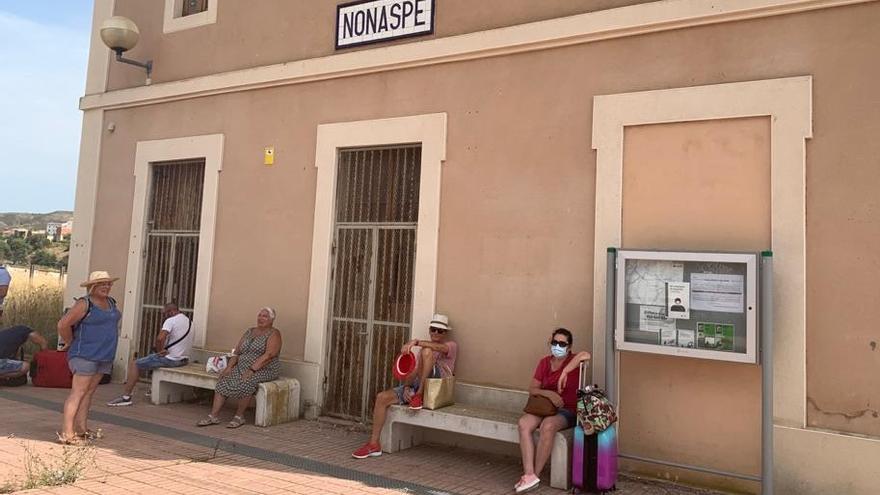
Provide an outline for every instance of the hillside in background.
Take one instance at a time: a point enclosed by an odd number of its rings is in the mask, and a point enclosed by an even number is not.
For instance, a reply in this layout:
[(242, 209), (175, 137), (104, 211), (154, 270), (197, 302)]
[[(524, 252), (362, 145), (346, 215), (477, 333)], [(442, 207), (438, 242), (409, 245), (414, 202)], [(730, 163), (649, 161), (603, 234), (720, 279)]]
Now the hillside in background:
[(15, 227), (20, 227), (35, 230), (44, 230), (48, 222), (57, 222), (62, 223), (73, 219), (73, 211), (55, 211), (48, 213), (20, 213), (16, 212), (6, 213), (0, 213), (0, 230)]

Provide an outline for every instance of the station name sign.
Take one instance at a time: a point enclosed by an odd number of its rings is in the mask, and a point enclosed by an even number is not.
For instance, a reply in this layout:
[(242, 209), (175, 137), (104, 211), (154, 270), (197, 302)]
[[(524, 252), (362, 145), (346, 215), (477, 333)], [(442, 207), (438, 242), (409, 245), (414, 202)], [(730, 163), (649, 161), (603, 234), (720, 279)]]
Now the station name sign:
[(413, 36), (431, 34), (434, 30), (434, 0), (367, 0), (337, 5), (336, 48), (338, 49)]

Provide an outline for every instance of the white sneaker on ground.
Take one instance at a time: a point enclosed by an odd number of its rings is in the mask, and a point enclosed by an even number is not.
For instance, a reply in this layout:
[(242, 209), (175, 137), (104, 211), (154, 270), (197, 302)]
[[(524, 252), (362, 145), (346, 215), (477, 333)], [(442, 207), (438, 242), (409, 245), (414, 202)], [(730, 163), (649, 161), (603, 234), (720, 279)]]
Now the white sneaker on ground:
[(131, 396), (122, 395), (122, 396), (116, 398), (108, 402), (107, 406), (115, 407), (120, 406), (128, 406), (132, 405), (132, 400)]

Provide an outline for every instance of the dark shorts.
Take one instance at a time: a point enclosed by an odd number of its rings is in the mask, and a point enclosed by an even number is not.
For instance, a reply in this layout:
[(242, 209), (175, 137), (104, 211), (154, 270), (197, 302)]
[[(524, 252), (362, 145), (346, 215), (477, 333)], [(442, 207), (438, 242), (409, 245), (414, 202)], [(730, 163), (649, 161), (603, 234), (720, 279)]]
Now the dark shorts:
[(141, 371), (162, 368), (172, 368), (184, 366), (188, 363), (188, 359), (174, 360), (154, 353), (138, 359), (135, 362), (137, 369)]
[[(411, 396), (405, 393), (405, 387), (408, 387), (402, 384), (393, 389), (398, 399), (398, 404), (408, 404)], [(428, 378), (440, 378), (441, 375), (439, 367), (435, 364)], [(417, 376), (409, 386), (413, 392), (417, 392), (420, 387), (419, 379)]]
[(564, 408), (559, 408), (556, 416), (561, 416), (566, 419), (567, 423), (567, 428), (571, 428), (575, 426), (576, 422), (576, 413), (568, 409)]
[(112, 361), (94, 361), (78, 357), (71, 357), (68, 361), (70, 371), (75, 375), (91, 376), (97, 374), (109, 374), (112, 370)]

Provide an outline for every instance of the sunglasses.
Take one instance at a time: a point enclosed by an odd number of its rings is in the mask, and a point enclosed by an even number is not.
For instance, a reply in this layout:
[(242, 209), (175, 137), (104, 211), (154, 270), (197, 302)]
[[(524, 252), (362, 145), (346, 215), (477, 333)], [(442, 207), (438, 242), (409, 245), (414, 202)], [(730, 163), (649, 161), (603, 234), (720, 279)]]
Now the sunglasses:
[(444, 334), (448, 331), (445, 329), (444, 329), (432, 327), (429, 329), (430, 333), (432, 333)]
[(567, 341), (563, 341), (555, 340), (555, 339), (551, 341), (551, 345), (564, 348), (569, 346), (569, 344)]

